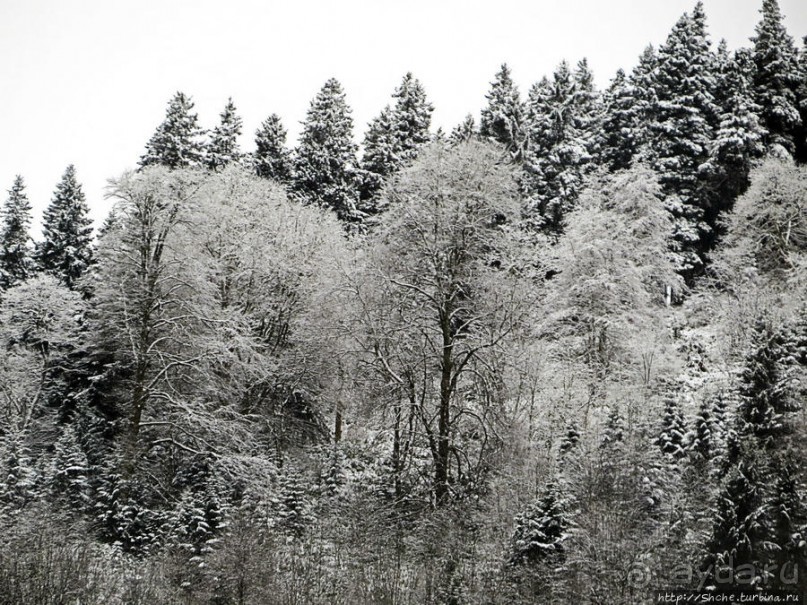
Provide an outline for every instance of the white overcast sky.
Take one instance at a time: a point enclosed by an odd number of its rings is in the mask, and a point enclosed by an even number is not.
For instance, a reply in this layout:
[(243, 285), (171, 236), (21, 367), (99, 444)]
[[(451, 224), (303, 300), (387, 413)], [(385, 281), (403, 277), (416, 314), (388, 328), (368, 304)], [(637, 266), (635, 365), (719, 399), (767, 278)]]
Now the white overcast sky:
[[(522, 93), (565, 58), (572, 62), (588, 56), (599, 86), (604, 87), (618, 67), (631, 68), (646, 44), (660, 45), (679, 16), (694, 7), (694, 0), (299, 0), (0, 0), (0, 199), (4, 200), (16, 173), (24, 176), (37, 222), (67, 164), (74, 163), (96, 220), (104, 218), (109, 203), (102, 198), (106, 180), (135, 165), (155, 127), (162, 121), (168, 99), (179, 89), (193, 97), (203, 128), (213, 128), (228, 97), (232, 96), (245, 125), (241, 148), (252, 151), (254, 129), (272, 112), (280, 115), (294, 142), (311, 99), (329, 76), (342, 81), (353, 115), (358, 143), (367, 124), (386, 103), (405, 72), (411, 71), (422, 81), (435, 109), (433, 125), (449, 130), (469, 112), (477, 117), (492, 78), (502, 61), (510, 64)], [(726, 37), (731, 49), (747, 44), (757, 22), (762, 0), (704, 0), (712, 42)], [(798, 42), (807, 32), (807, 0), (779, 0), (789, 32)]]

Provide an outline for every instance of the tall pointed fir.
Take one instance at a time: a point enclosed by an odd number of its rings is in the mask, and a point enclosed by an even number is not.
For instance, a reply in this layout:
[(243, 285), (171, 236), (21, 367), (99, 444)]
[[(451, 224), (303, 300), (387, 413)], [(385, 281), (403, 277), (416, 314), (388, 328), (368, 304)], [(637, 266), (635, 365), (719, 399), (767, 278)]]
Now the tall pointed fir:
[(647, 46), (639, 57), (639, 61), (629, 75), (620, 69), (603, 96), (603, 116), (599, 139), (599, 160), (613, 171), (628, 168), (635, 162), (646, 158), (646, 146), (649, 139), (650, 126), (654, 121), (657, 102), (655, 87), (655, 75), (658, 64), (657, 54), (653, 46)]
[(457, 145), (466, 142), (470, 140), (479, 134), (476, 128), (475, 120), (471, 114), (468, 114), (461, 123), (454, 127), (448, 137), (448, 143), (451, 145)]
[(792, 38), (785, 29), (781, 12), (777, 0), (763, 0), (762, 19), (755, 29), (756, 35), (752, 38), (753, 46), (753, 57), (755, 65), (754, 90), (756, 103), (760, 106), (762, 121), (768, 133), (765, 145), (769, 148), (778, 144), (792, 154), (796, 149), (796, 132), (801, 125), (801, 118), (797, 104), (796, 92), (799, 85), (799, 69), (797, 52)]
[(710, 157), (706, 171), (710, 184), (710, 195), (715, 201), (706, 208), (705, 219), (709, 225), (719, 226), (718, 214), (730, 208), (734, 199), (745, 191), (749, 184), (749, 174), (753, 161), (761, 156), (764, 150), (763, 141), (766, 134), (758, 119), (759, 107), (754, 102), (742, 67), (734, 57), (729, 56), (723, 44), (718, 54), (720, 69), (717, 95), (720, 106), (719, 122), (710, 151)]
[(352, 140), (353, 123), (341, 84), (335, 79), (329, 79), (312, 101), (305, 120), (294, 159), (293, 191), (304, 203), (315, 204), (332, 209), (340, 219), (349, 225), (348, 230), (359, 230), (364, 215), (357, 209), (358, 193), (356, 173), (356, 145)]
[(685, 13), (675, 25), (666, 42), (659, 50), (659, 64), (655, 80), (655, 89), (658, 99), (652, 135), (651, 155), (675, 222), (675, 238), (680, 253), (679, 270), (689, 280), (702, 269), (704, 253), (714, 241), (714, 225), (707, 223), (706, 214), (713, 200), (709, 197), (702, 166), (708, 159), (719, 114), (714, 98), (716, 83), (714, 68), (715, 61), (707, 35), (703, 5), (699, 1), (691, 16)]
[(31, 274), (33, 265), (30, 243), (31, 206), (26, 194), (23, 178), (17, 175), (0, 214), (0, 290), (7, 289), (23, 281)]
[(172, 168), (199, 167), (203, 165), (203, 147), (202, 138), (203, 132), (198, 123), (198, 115), (193, 111), (194, 105), (190, 97), (178, 91), (169, 103), (165, 119), (155, 132), (147, 144), (146, 153), (140, 158), (139, 165), (143, 167), (154, 165), (160, 165)]
[(807, 163), (807, 36), (804, 36), (801, 50), (799, 54), (799, 74), (800, 84), (797, 90), (797, 96), (799, 107), (801, 123), (801, 127), (796, 132), (796, 158), (799, 163)]
[(57, 186), (50, 204), (44, 212), (43, 221), (43, 239), (36, 247), (36, 259), (39, 269), (57, 278), (68, 288), (74, 288), (78, 279), (86, 272), (90, 265), (92, 257), (92, 222), (89, 217), (89, 209), (80, 185), (77, 180), (74, 165), (69, 165)]
[(619, 69), (604, 95), (605, 112), (600, 135), (600, 160), (609, 170), (614, 171), (626, 169), (630, 167), (642, 141), (637, 135), (639, 126), (635, 112), (635, 90), (623, 70)]
[(407, 73), (400, 84), (393, 93), (394, 105), (385, 107), (380, 114), (370, 124), (364, 140), (364, 154), (362, 160), (362, 168), (367, 174), (362, 183), (362, 200), (368, 200), (374, 198), (383, 184), (384, 180), (410, 162), (417, 156), (419, 149), (432, 140), (429, 132), (433, 107), (427, 98), (423, 86), (411, 73)]
[(287, 132), (277, 114), (271, 114), (260, 126), (255, 135), (256, 150), (253, 155), (253, 164), (256, 174), (261, 177), (274, 180), (280, 183), (288, 183), (291, 176), (291, 157), (286, 145)]
[(383, 186), (384, 180), (401, 164), (400, 153), (394, 132), (394, 119), (391, 108), (388, 104), (370, 123), (363, 142), (364, 151), (361, 164), (361, 199), (369, 206), (368, 202), (374, 199)]
[(394, 92), (392, 96), (395, 101), (393, 108), (393, 127), (400, 149), (400, 159), (403, 164), (410, 162), (416, 157), (421, 147), (432, 140), (429, 132), (431, 124), (431, 118), (434, 108), (428, 100), (423, 86), (411, 73), (407, 73), (399, 86)]
[(567, 509), (568, 504), (564, 499), (557, 485), (552, 482), (546, 486), (544, 495), (532, 503), (515, 518), (515, 529), (511, 541), (511, 552), (508, 565), (515, 566), (532, 566), (542, 562), (555, 563), (562, 561), (565, 556), (565, 543), (571, 523)]
[(523, 157), (525, 108), (521, 100), (519, 91), (512, 79), (510, 69), (506, 64), (502, 64), (501, 68), (495, 75), (490, 90), (486, 96), (488, 104), (481, 112), (480, 126), (479, 131), (481, 136), (494, 140), (504, 145), (514, 161), (519, 162)]
[(677, 398), (673, 396), (669, 396), (665, 398), (664, 409), (660, 430), (655, 442), (665, 456), (674, 461), (682, 459), (686, 454), (686, 427), (684, 418)]
[(764, 320), (760, 320), (755, 323), (751, 347), (746, 357), (745, 366), (741, 375), (739, 417), (741, 432), (755, 436), (762, 446), (773, 446), (792, 430), (791, 414), (799, 408), (791, 390), (792, 380), (788, 363), (790, 356), (789, 344), (785, 335)]
[(207, 146), (205, 159), (208, 169), (215, 171), (220, 170), (229, 164), (240, 162), (242, 156), (238, 142), (238, 138), (242, 131), (242, 120), (237, 114), (233, 101), (230, 97), (220, 116), (220, 122), (211, 133), (209, 142)]
[(566, 215), (574, 206), (594, 149), (594, 132), (597, 127), (597, 103), (590, 72), (585, 61), (581, 62), (574, 73), (564, 60), (556, 70), (551, 81), (545, 78), (531, 88), (527, 106), (527, 149), (521, 183), (528, 202), (525, 211), (528, 224), (552, 233), (562, 232)]

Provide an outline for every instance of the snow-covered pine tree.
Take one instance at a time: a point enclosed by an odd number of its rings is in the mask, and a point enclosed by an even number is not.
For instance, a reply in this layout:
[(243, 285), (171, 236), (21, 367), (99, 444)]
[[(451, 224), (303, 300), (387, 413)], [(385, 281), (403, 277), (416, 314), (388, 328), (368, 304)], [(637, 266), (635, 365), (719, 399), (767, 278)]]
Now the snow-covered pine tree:
[(629, 76), (629, 81), (633, 88), (635, 99), (633, 109), (635, 136), (637, 140), (637, 155), (642, 159), (647, 159), (649, 155), (648, 145), (652, 134), (652, 126), (657, 120), (658, 99), (656, 89), (656, 78), (659, 62), (658, 52), (652, 45), (648, 45), (641, 53), (637, 64)]
[(361, 164), (362, 171), (361, 180), (361, 197), (364, 202), (375, 198), (383, 185), (384, 179), (394, 172), (401, 164), (400, 151), (394, 131), (394, 119), (391, 107), (387, 105), (370, 123), (363, 142), (364, 151)]
[(642, 141), (639, 136), (640, 128), (636, 113), (636, 91), (623, 70), (619, 69), (604, 95), (605, 110), (599, 142), (600, 162), (610, 170), (615, 171), (629, 168), (638, 152)]
[(574, 422), (570, 422), (567, 427), (566, 431), (561, 440), (559, 447), (559, 458), (561, 459), (566, 456), (569, 452), (573, 450), (580, 440), (581, 434)]
[(702, 255), (713, 238), (713, 226), (706, 221), (706, 211), (711, 203), (705, 184), (701, 167), (708, 159), (720, 111), (714, 101), (716, 82), (714, 70), (715, 61), (706, 32), (705, 16), (702, 3), (698, 2), (691, 16), (686, 13), (679, 19), (659, 52), (655, 83), (657, 98), (655, 121), (652, 125), (651, 154), (653, 166), (660, 175), (660, 182), (667, 197), (667, 204), (676, 222), (674, 236), (679, 249), (681, 265), (679, 269), (685, 277), (690, 278), (702, 269), (704, 263)]
[[(770, 549), (771, 569), (775, 570), (769, 578), (771, 587), (791, 591), (795, 588), (803, 592), (807, 584), (807, 579), (800, 573), (807, 565), (807, 506), (805, 496), (805, 487), (799, 480), (801, 474), (797, 468), (802, 464), (792, 450), (775, 460), (772, 471), (772, 491), (768, 506), (770, 521), (770, 536), (769, 543), (774, 547)], [(792, 584), (800, 580), (796, 587)]]
[(609, 412), (600, 442), (602, 448), (609, 448), (623, 441), (625, 429), (622, 416), (618, 407), (614, 406)]
[(55, 444), (48, 481), (48, 485), (54, 497), (66, 500), (74, 510), (81, 511), (86, 510), (90, 505), (89, 463), (86, 455), (79, 444), (74, 427), (68, 424), (63, 430)]
[(454, 127), (448, 138), (448, 143), (451, 145), (458, 145), (471, 139), (479, 134), (476, 128), (475, 120), (471, 114), (468, 114), (461, 123)]
[(671, 460), (679, 460), (686, 456), (686, 426), (684, 418), (678, 399), (673, 396), (666, 396), (664, 403), (664, 410), (659, 433), (655, 441), (656, 445), (660, 448), (661, 452)]
[(220, 123), (211, 131), (210, 140), (205, 151), (205, 161), (209, 170), (217, 171), (232, 163), (239, 163), (242, 157), (238, 141), (242, 131), (242, 120), (237, 114), (232, 98), (229, 98), (220, 116)]
[(563, 229), (565, 215), (573, 208), (582, 185), (586, 169), (590, 161), (594, 141), (596, 94), (591, 83), (591, 75), (584, 60), (573, 73), (565, 61), (556, 69), (551, 82), (545, 78), (531, 88), (527, 106), (527, 147), (521, 184), (527, 198), (526, 211), (528, 224), (556, 233)]
[(37, 500), (41, 497), (39, 490), (39, 482), (41, 478), (35, 465), (23, 434), (13, 434), (9, 432), (4, 437), (3, 441), (0, 445), (0, 518), (7, 519), (15, 515), (28, 504)]
[(313, 516), (311, 512), (311, 505), (303, 483), (297, 472), (286, 465), (283, 473), (279, 479), (277, 522), (279, 528), (293, 536), (300, 537), (313, 520)]
[(735, 198), (746, 190), (749, 184), (749, 174), (753, 161), (762, 156), (764, 149), (763, 143), (765, 132), (758, 119), (759, 108), (754, 102), (743, 70), (734, 57), (729, 56), (723, 41), (717, 55), (720, 68), (717, 99), (720, 105), (719, 123), (710, 151), (710, 158), (706, 168), (714, 201), (706, 210), (705, 219), (711, 225), (717, 225), (718, 214), (729, 209)]
[(575, 85), (573, 99), (575, 126), (587, 153), (586, 162), (590, 162), (598, 155), (599, 147), (599, 135), (601, 130), (603, 117), (602, 97), (594, 84), (594, 76), (585, 57), (578, 62), (573, 74)]
[(755, 65), (754, 86), (755, 99), (761, 110), (761, 119), (767, 131), (766, 148), (779, 145), (790, 153), (794, 153), (796, 147), (795, 134), (802, 122), (797, 102), (796, 92), (800, 83), (797, 51), (793, 40), (784, 27), (782, 14), (777, 0), (763, 0), (762, 19), (756, 27), (753, 41), (753, 57)]
[(514, 532), (511, 541), (511, 553), (509, 559), (509, 566), (529, 566), (544, 562), (561, 561), (565, 555), (565, 542), (571, 524), (566, 501), (562, 496), (557, 485), (551, 483), (546, 486), (544, 495), (529, 505), (524, 512), (516, 516)]
[(22, 177), (17, 175), (0, 214), (0, 290), (7, 289), (26, 279), (31, 273), (33, 268), (32, 253), (30, 242), (31, 205), (25, 192), (25, 186)]
[(410, 162), (416, 157), (421, 147), (430, 142), (431, 138), (429, 132), (433, 110), (433, 106), (428, 100), (423, 86), (411, 73), (407, 73), (398, 88), (394, 91), (392, 96), (395, 101), (392, 114), (393, 118), (393, 128), (400, 151), (400, 160), (403, 165)]
[(76, 172), (73, 165), (69, 165), (57, 186), (50, 204), (46, 209), (43, 216), (43, 239), (36, 247), (35, 257), (40, 270), (55, 277), (67, 287), (73, 289), (80, 277), (86, 273), (92, 261), (92, 222), (88, 215), (89, 211), (82, 189), (76, 178)]
[(342, 221), (346, 223), (349, 230), (359, 230), (364, 216), (357, 210), (358, 194), (356, 167), (356, 145), (352, 140), (353, 123), (341, 84), (335, 79), (329, 79), (311, 102), (294, 156), (293, 181), (293, 191), (305, 204), (313, 204), (332, 209)]
[(807, 366), (807, 304), (801, 306), (801, 308), (795, 320), (790, 323), (787, 330), (787, 343), (790, 353), (794, 362), (803, 366)]
[(796, 151), (795, 155), (796, 159), (799, 163), (807, 163), (807, 36), (804, 36), (801, 49), (799, 55), (799, 76), (800, 84), (796, 90), (801, 122), (801, 126), (796, 132)]
[(255, 135), (256, 150), (253, 155), (253, 166), (258, 176), (276, 181), (280, 183), (288, 183), (291, 177), (291, 157), (286, 145), (287, 131), (283, 126), (279, 116), (272, 114), (260, 126)]
[(715, 450), (714, 419), (712, 415), (712, 407), (710, 399), (704, 398), (702, 402), (697, 416), (696, 416), (693, 433), (689, 448), (695, 457), (696, 462), (700, 463), (704, 463), (709, 461), (713, 458)]
[(751, 346), (746, 358), (741, 377), (740, 391), (741, 399), (739, 410), (740, 429), (742, 433), (755, 436), (763, 447), (773, 446), (778, 439), (792, 431), (792, 420), (789, 416), (799, 408), (792, 397), (790, 373), (787, 364), (789, 353), (785, 336), (768, 321), (759, 320), (755, 323)]
[(203, 143), (201, 139), (203, 132), (198, 123), (198, 115), (193, 111), (194, 105), (190, 97), (178, 91), (169, 103), (165, 119), (159, 126), (147, 144), (146, 153), (140, 158), (139, 165), (143, 167), (154, 165), (160, 165), (172, 168), (199, 167), (203, 165), (204, 153)]
[(482, 109), (479, 132), (481, 136), (489, 138), (503, 144), (514, 161), (519, 162), (523, 158), (525, 136), (524, 129), (525, 109), (520, 97), (520, 93), (512, 78), (510, 69), (506, 64), (502, 64), (501, 68), (495, 75), (490, 90), (486, 95), (488, 103), (486, 107)]
[[(768, 526), (759, 473), (752, 461), (742, 461), (731, 470), (719, 494), (711, 534), (705, 546), (706, 554), (703, 568), (707, 575), (708, 587), (726, 590), (735, 587), (715, 582), (717, 573), (721, 573), (721, 577), (726, 577), (725, 568), (729, 568), (760, 569), (764, 555), (761, 551), (761, 543), (768, 530)], [(732, 574), (732, 578), (751, 584), (760, 582), (760, 577), (738, 577)]]
[(432, 140), (429, 132), (433, 107), (427, 99), (423, 86), (411, 73), (407, 73), (400, 84), (393, 93), (394, 105), (385, 107), (382, 111), (370, 124), (364, 140), (364, 152), (361, 165), (366, 174), (362, 180), (362, 200), (370, 200), (375, 197), (383, 185), (385, 179), (399, 170), (414, 159), (421, 147)]

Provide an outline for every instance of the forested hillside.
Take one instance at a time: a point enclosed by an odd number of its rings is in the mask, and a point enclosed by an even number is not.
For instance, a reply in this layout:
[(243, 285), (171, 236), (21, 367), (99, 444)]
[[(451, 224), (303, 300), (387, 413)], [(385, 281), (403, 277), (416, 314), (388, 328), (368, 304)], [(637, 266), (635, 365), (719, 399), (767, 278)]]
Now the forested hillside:
[(0, 212), (0, 604), (404, 604), (651, 603), (656, 589), (778, 591), (804, 594), (807, 584), (807, 38), (801, 46), (785, 31), (777, 0), (763, 0), (760, 20), (747, 49), (712, 43), (702, 3), (680, 17), (662, 44), (642, 50), (633, 69), (617, 72), (606, 90), (597, 90), (587, 60), (563, 64), (521, 93), (506, 64), (493, 76), (486, 105), (447, 134), (431, 125), (433, 108), (419, 79), (408, 73), (357, 143), (347, 90), (330, 78), (312, 101), (295, 148), (289, 148), (281, 117), (271, 114), (255, 133), (253, 150), (241, 150), (242, 121), (231, 99), (212, 130), (203, 130), (190, 95), (178, 92), (131, 170), (110, 180), (108, 217), (94, 234), (77, 167), (68, 166), (45, 212), (41, 236), (31, 232), (32, 210), (22, 175), (13, 182)]

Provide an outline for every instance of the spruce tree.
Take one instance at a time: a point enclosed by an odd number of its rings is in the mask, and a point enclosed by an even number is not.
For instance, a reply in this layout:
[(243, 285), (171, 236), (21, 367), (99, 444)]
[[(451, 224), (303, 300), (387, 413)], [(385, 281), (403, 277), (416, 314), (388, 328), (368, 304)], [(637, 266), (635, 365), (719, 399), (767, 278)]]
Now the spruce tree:
[(88, 215), (89, 211), (81, 186), (76, 179), (75, 166), (69, 165), (66, 170), (54, 193), (51, 203), (44, 212), (43, 221), (43, 240), (36, 248), (36, 259), (40, 270), (54, 276), (70, 289), (74, 288), (78, 279), (88, 271), (92, 258), (92, 222)]
[(755, 436), (763, 447), (775, 446), (779, 439), (792, 431), (791, 413), (797, 409), (791, 390), (791, 378), (787, 363), (790, 357), (786, 339), (782, 333), (764, 320), (758, 320), (755, 325), (751, 347), (746, 357), (745, 367), (742, 373), (740, 389), (741, 401), (739, 409), (740, 430), (744, 433)]
[(573, 99), (575, 126), (587, 154), (586, 162), (589, 162), (598, 155), (599, 139), (603, 116), (602, 105), (602, 99), (594, 84), (594, 76), (588, 64), (587, 58), (583, 58), (577, 65), (574, 72), (575, 89)]
[(72, 426), (66, 426), (54, 446), (54, 451), (48, 483), (53, 495), (58, 499), (63, 499), (78, 511), (87, 509), (90, 504), (89, 462), (77, 439), (76, 432)]
[(147, 144), (146, 152), (141, 158), (139, 164), (142, 167), (153, 165), (160, 165), (172, 168), (198, 167), (203, 165), (203, 145), (201, 139), (203, 132), (198, 125), (198, 115), (193, 112), (194, 104), (190, 97), (178, 91), (169, 103), (165, 118)]
[(433, 107), (428, 101), (423, 86), (411, 73), (407, 73), (400, 84), (393, 93), (394, 105), (385, 107), (382, 111), (370, 124), (364, 140), (364, 153), (361, 164), (362, 168), (367, 174), (362, 183), (362, 200), (368, 200), (375, 197), (386, 179), (414, 159), (420, 149), (432, 139), (429, 132)]
[(799, 107), (801, 126), (796, 131), (796, 158), (799, 163), (807, 163), (807, 35), (802, 40), (802, 47), (799, 56), (799, 76), (800, 84), (797, 89), (797, 96)]
[(449, 145), (457, 145), (470, 140), (475, 137), (478, 133), (474, 119), (472, 115), (468, 114), (463, 121), (452, 130), (448, 138)]
[(397, 143), (394, 127), (395, 119), (391, 108), (388, 104), (375, 119), (370, 123), (363, 142), (364, 152), (361, 164), (362, 169), (361, 198), (367, 201), (375, 197), (383, 185), (384, 179), (394, 172), (401, 164), (401, 151)]
[(754, 102), (745, 76), (739, 63), (734, 58), (720, 54), (722, 67), (719, 88), (720, 113), (718, 127), (711, 147), (708, 165), (709, 177), (712, 182), (712, 194), (716, 201), (707, 210), (706, 219), (709, 224), (717, 225), (718, 213), (729, 209), (734, 199), (745, 191), (749, 184), (749, 174), (753, 161), (762, 155), (765, 132), (758, 119), (759, 108)]
[(614, 406), (610, 411), (603, 431), (600, 444), (602, 448), (609, 448), (623, 441), (625, 429), (622, 416), (618, 407)]
[(640, 124), (636, 115), (636, 92), (623, 70), (619, 69), (604, 95), (605, 112), (603, 120), (599, 146), (600, 150), (600, 161), (612, 171), (622, 170), (630, 167), (639, 150), (642, 141), (639, 135)]
[(711, 402), (707, 399), (703, 399), (700, 409), (695, 421), (694, 432), (692, 436), (690, 447), (697, 461), (701, 463), (709, 461), (713, 458), (715, 449), (714, 419), (712, 415), (712, 411)]
[(213, 129), (210, 136), (210, 140), (207, 146), (205, 159), (208, 169), (217, 171), (232, 163), (239, 163), (242, 156), (237, 138), (242, 133), (242, 120), (237, 114), (231, 97), (220, 115), (220, 124)]
[(665, 398), (663, 415), (660, 430), (655, 442), (663, 454), (673, 460), (679, 460), (686, 455), (686, 427), (683, 415), (677, 397), (669, 396)]
[(479, 131), (481, 136), (489, 138), (504, 145), (515, 162), (521, 161), (523, 155), (525, 110), (518, 89), (512, 79), (510, 69), (506, 64), (502, 64), (500, 71), (495, 74), (490, 90), (486, 96), (488, 103), (481, 113), (480, 126)]
[(797, 53), (793, 40), (784, 27), (782, 15), (777, 0), (763, 0), (762, 19), (755, 29), (756, 35), (752, 38), (753, 46), (753, 57), (755, 65), (754, 90), (756, 103), (760, 106), (762, 121), (768, 133), (766, 141), (767, 147), (780, 145), (792, 154), (796, 147), (795, 134), (801, 123), (801, 118), (797, 104), (796, 92), (799, 84), (799, 69)]
[(568, 453), (572, 451), (579, 442), (581, 435), (575, 423), (570, 422), (562, 439), (559, 446), (559, 459), (565, 457)]
[[(807, 580), (801, 573), (807, 563), (807, 508), (804, 486), (799, 480), (799, 467), (802, 463), (793, 452), (787, 452), (774, 461), (771, 484), (772, 492), (769, 503), (771, 558), (771, 569), (776, 570), (771, 575), (772, 587), (784, 590), (805, 589)], [(799, 586), (793, 586), (794, 581), (801, 576)]]
[(313, 204), (332, 209), (342, 221), (350, 225), (349, 229), (357, 229), (364, 216), (357, 210), (358, 194), (356, 167), (356, 145), (352, 140), (353, 123), (341, 84), (335, 79), (329, 79), (314, 98), (308, 111), (294, 159), (293, 191), (304, 203)]
[(509, 562), (510, 566), (530, 566), (546, 561), (561, 561), (565, 555), (565, 543), (570, 522), (565, 502), (555, 484), (551, 483), (546, 486), (544, 495), (528, 506), (526, 510), (515, 518), (515, 530), (511, 541), (512, 545)]
[[(761, 542), (769, 532), (760, 476), (753, 462), (743, 461), (730, 471), (718, 497), (711, 535), (706, 544), (706, 557), (704, 566), (710, 586), (719, 589), (729, 589), (735, 587), (720, 584), (716, 581), (718, 577), (726, 577), (725, 571), (719, 576), (721, 569), (728, 568), (736, 569), (740, 567), (759, 569), (759, 564), (763, 559)], [(761, 578), (738, 578), (732, 575), (735, 581), (757, 583)]]
[(393, 109), (393, 127), (400, 151), (400, 161), (405, 164), (412, 161), (417, 155), (420, 148), (431, 140), (429, 132), (433, 110), (433, 106), (428, 100), (423, 86), (411, 73), (407, 73), (399, 86), (392, 95), (395, 102)]
[(29, 232), (31, 220), (31, 206), (26, 194), (23, 178), (17, 175), (0, 214), (0, 290), (7, 289), (26, 279), (31, 273), (33, 267)]
[(656, 89), (656, 78), (659, 62), (658, 52), (652, 45), (648, 45), (641, 54), (637, 64), (628, 78), (633, 90), (634, 102), (632, 111), (637, 147), (643, 160), (649, 156), (645, 147), (648, 143), (652, 135), (651, 128), (657, 119), (658, 99)]
[(689, 279), (703, 268), (703, 254), (713, 240), (713, 225), (708, 223), (706, 215), (712, 201), (708, 195), (701, 166), (708, 160), (720, 111), (714, 101), (716, 82), (714, 71), (714, 58), (707, 35), (702, 3), (698, 2), (691, 16), (686, 13), (679, 19), (659, 53), (659, 65), (655, 79), (655, 90), (658, 100), (656, 106), (651, 151), (654, 167), (659, 174), (660, 182), (667, 197), (667, 204), (675, 220), (675, 239), (679, 248), (681, 263), (679, 270)]
[(562, 231), (566, 214), (573, 208), (583, 184), (584, 175), (592, 157), (598, 118), (597, 97), (587, 65), (583, 60), (574, 73), (565, 61), (556, 69), (551, 82), (546, 77), (531, 88), (527, 105), (528, 143), (521, 184), (527, 199), (526, 213), (528, 224), (556, 233)]
[(276, 114), (272, 114), (262, 123), (255, 136), (256, 148), (253, 157), (253, 164), (257, 175), (263, 178), (271, 179), (281, 183), (289, 182), (291, 175), (291, 157), (286, 145), (287, 130), (283, 127), (280, 118)]

